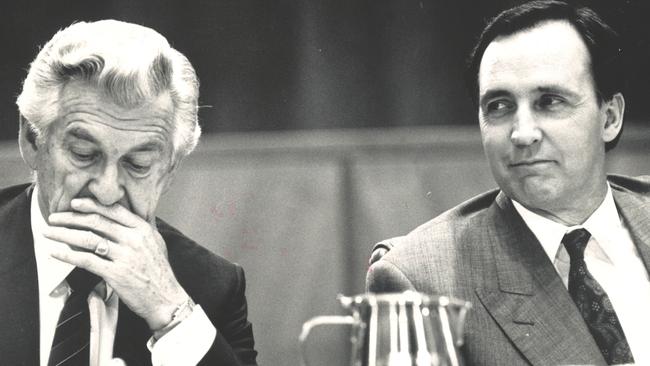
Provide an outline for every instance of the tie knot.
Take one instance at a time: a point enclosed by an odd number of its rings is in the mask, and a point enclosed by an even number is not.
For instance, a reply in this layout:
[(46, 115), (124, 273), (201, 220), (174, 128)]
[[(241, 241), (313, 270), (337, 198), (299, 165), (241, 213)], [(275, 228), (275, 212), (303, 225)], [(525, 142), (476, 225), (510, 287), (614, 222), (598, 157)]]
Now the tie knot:
[(580, 260), (584, 259), (584, 252), (587, 244), (591, 235), (586, 229), (580, 228), (582, 229), (577, 229), (565, 234), (562, 241), (572, 261), (576, 260)]
[(94, 274), (87, 271), (87, 270), (77, 267), (66, 277), (66, 280), (73, 291), (82, 294), (88, 295), (95, 286), (100, 282), (101, 278)]

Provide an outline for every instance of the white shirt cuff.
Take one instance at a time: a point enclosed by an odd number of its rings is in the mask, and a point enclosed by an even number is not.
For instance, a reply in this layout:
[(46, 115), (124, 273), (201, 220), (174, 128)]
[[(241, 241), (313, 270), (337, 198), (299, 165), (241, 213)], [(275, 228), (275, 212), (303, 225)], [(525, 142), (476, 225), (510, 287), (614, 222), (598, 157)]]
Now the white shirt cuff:
[(198, 303), (193, 309), (191, 314), (162, 337), (156, 341), (153, 336), (147, 341), (147, 346), (151, 353), (151, 357), (153, 366), (196, 365), (204, 356), (208, 351), (213, 343), (216, 336), (216, 329)]

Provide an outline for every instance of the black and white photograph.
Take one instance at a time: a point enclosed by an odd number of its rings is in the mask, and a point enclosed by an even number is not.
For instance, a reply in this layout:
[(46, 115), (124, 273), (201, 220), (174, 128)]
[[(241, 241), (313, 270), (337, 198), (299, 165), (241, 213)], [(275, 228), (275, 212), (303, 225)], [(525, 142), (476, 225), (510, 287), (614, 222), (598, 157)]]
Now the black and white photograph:
[(6, 1), (0, 4), (0, 204), (0, 365), (15, 366), (351, 366), (650, 365), (650, 57), (650, 2), (643, 0), (233, 0), (71, 1)]

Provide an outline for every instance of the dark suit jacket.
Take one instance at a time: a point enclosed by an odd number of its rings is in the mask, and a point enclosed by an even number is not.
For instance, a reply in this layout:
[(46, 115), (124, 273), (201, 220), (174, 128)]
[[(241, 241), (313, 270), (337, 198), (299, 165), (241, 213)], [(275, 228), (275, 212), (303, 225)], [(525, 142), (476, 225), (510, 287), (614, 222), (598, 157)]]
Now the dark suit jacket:
[[(252, 327), (247, 318), (247, 306), (245, 296), (245, 280), (242, 268), (214, 254), (195, 243), (167, 224), (159, 220), (158, 228), (167, 245), (170, 263), (178, 280), (196, 303), (201, 305), (217, 330), (217, 336), (211, 348), (200, 364), (205, 365), (256, 365)], [(0, 363), (4, 365), (39, 365), (39, 315), (37, 274), (30, 220), (30, 201), (31, 191), (27, 184), (0, 190)], [(146, 343), (151, 334), (145, 321), (138, 317), (120, 301), (118, 322), (114, 347), (114, 357), (122, 358), (129, 366), (151, 365), (151, 358)]]
[[(389, 292), (410, 289), (432, 294), (450, 295), (470, 301), (473, 306), (468, 315), (465, 328), (465, 344), (462, 349), (467, 365), (517, 365), (606, 364), (562, 281), (541, 245), (514, 208), (511, 201), (500, 191), (492, 191), (469, 200), (421, 226), (406, 236), (396, 238), (395, 247), (369, 269), (366, 287), (373, 292)], [(650, 179), (611, 176), (610, 181), (616, 205), (648, 269), (650, 262)]]

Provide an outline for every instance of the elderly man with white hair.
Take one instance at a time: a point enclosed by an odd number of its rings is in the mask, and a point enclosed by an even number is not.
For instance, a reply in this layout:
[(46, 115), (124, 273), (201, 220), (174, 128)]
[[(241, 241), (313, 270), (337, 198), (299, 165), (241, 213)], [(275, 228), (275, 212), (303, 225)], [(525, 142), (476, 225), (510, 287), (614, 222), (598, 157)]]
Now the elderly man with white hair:
[(198, 79), (188, 59), (171, 47), (165, 38), (150, 28), (108, 19), (91, 23), (77, 23), (57, 33), (40, 51), (30, 68), (17, 102), (20, 113), (19, 147), (24, 160), (34, 172), (34, 182), (0, 190), (0, 357), (6, 365), (103, 365), (117, 362), (129, 365), (256, 365), (252, 325), (248, 322), (243, 269), (206, 250), (155, 216), (157, 204), (183, 158), (194, 149), (201, 133), (197, 121), (198, 99)]

